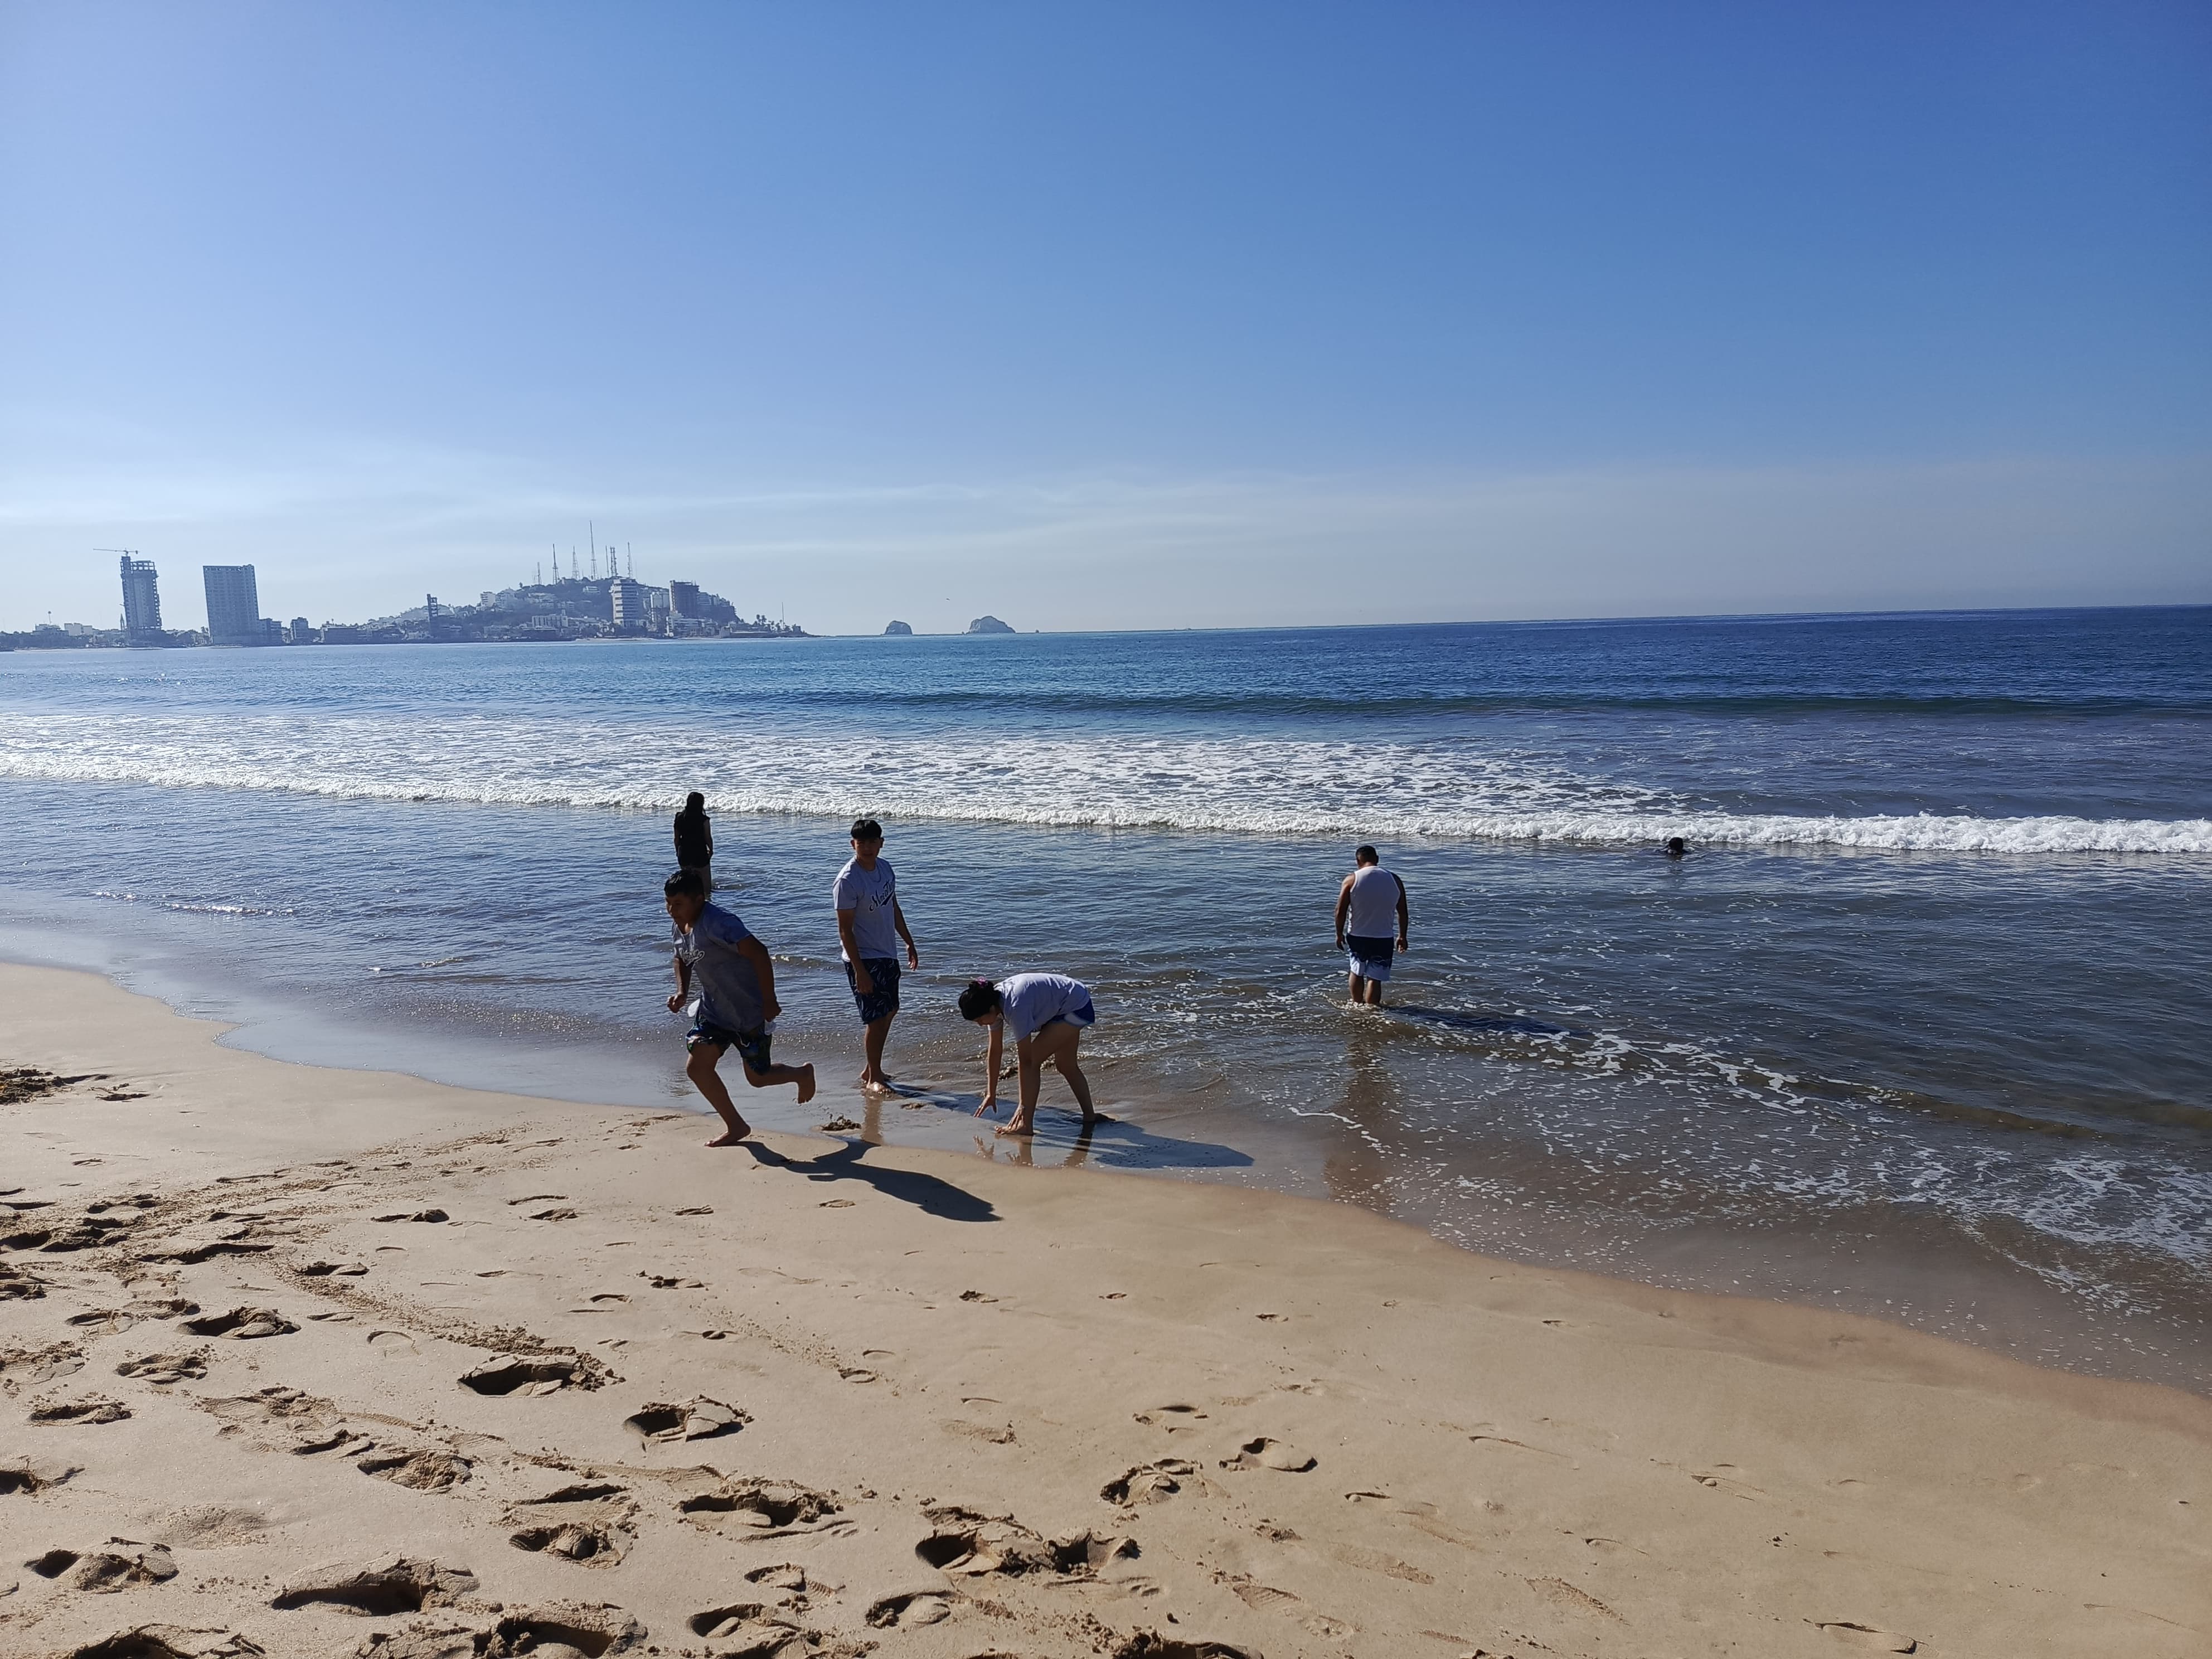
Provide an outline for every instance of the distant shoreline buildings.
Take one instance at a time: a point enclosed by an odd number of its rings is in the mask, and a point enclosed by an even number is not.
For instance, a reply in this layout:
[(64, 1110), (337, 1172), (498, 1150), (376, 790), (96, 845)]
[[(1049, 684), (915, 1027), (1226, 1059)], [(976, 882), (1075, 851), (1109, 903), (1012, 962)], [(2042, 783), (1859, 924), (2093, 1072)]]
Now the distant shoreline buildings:
[(202, 567), (209, 626), (177, 631), (163, 628), (156, 565), (133, 550), (102, 550), (120, 553), (121, 625), (105, 629), (81, 623), (40, 624), (26, 633), (0, 633), (0, 649), (155, 647), (555, 641), (606, 639), (806, 637), (804, 629), (757, 615), (746, 621), (730, 600), (684, 580), (657, 587), (617, 572), (616, 549), (607, 549), (606, 574), (581, 577), (572, 572), (547, 582), (538, 578), (507, 589), (483, 591), (475, 605), (447, 605), (429, 594), (420, 607), (357, 624), (327, 621), (319, 629), (297, 616), (289, 624), (260, 615), (257, 574), (253, 564)]

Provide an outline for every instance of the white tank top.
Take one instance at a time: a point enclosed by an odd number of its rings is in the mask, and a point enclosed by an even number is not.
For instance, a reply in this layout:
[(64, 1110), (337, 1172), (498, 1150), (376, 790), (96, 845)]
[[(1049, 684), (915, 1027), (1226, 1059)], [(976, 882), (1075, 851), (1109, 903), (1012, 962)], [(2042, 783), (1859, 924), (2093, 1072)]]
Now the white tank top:
[(1378, 866), (1360, 869), (1353, 877), (1346, 933), (1366, 938), (1395, 938), (1397, 930), (1396, 912), (1401, 890), (1396, 878)]

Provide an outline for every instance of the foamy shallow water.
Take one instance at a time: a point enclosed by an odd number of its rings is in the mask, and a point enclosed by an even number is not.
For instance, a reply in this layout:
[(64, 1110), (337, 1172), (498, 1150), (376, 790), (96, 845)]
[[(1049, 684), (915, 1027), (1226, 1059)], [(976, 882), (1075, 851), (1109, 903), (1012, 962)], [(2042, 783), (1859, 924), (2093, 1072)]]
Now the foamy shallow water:
[[(2202, 611), (1997, 619), (698, 646), (389, 648), (0, 657), (0, 811), (10, 832), (0, 916), (18, 952), (94, 963), (315, 1056), (617, 1100), (669, 1099), (682, 1086), (660, 994), (665, 811), (693, 786), (710, 793), (732, 902), (779, 951), (789, 985), (783, 1047), (847, 1057), (853, 1038), (824, 896), (854, 811), (884, 815), (926, 957), (895, 1050), (917, 1074), (971, 1088), (972, 1036), (942, 1006), (969, 973), (1031, 964), (1074, 971), (1099, 988), (1098, 1073), (1137, 1127), (1085, 1152), (1095, 1164), (1274, 1182), (1395, 1212), (1476, 1248), (1892, 1313), (2038, 1358), (2176, 1381), (2203, 1374), (2212, 1279), (2212, 1100), (2205, 1055), (2212, 685)], [(1384, 1017), (1342, 1010), (1327, 912), (1350, 837), (1378, 839), (1414, 891), (1415, 947)], [(973, 1145), (949, 1104), (890, 1111), (884, 1133)], [(1679, 865), (1650, 850), (1668, 833), (1700, 844)]]

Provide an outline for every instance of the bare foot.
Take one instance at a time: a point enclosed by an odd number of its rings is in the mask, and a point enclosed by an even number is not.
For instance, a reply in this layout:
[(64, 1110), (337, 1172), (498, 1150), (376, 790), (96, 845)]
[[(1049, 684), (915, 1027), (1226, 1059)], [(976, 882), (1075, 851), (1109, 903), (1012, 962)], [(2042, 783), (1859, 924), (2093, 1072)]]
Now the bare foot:
[(720, 1147), (732, 1146), (740, 1144), (750, 1132), (749, 1126), (742, 1126), (737, 1128), (726, 1131), (722, 1135), (704, 1144), (710, 1147)]
[(998, 1137), (1017, 1136), (1027, 1136), (1033, 1133), (1033, 1123), (1023, 1122), (1013, 1122), (995, 1130)]
[(797, 1103), (803, 1105), (811, 1099), (816, 1092), (816, 1083), (814, 1067), (811, 1063), (800, 1068), (801, 1076), (798, 1085)]

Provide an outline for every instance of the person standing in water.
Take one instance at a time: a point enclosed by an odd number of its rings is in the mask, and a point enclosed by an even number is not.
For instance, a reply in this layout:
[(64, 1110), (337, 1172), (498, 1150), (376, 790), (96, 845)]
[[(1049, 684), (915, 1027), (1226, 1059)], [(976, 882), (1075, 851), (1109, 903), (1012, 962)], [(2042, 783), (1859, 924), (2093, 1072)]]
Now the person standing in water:
[(736, 915), (709, 902), (701, 878), (690, 870), (678, 870), (664, 882), (665, 905), (676, 931), (674, 961), (677, 990), (665, 1005), (672, 1013), (681, 1012), (696, 992), (695, 1022), (687, 1035), (687, 1075), (724, 1122), (725, 1133), (706, 1144), (712, 1146), (736, 1146), (750, 1133), (750, 1126), (737, 1110), (715, 1067), (726, 1049), (738, 1051), (747, 1082), (756, 1088), (795, 1084), (799, 1103), (807, 1103), (817, 1091), (813, 1065), (779, 1065), (771, 1060), (771, 1026), (779, 1013), (773, 963), (765, 949)]
[(1404, 884), (1395, 873), (1382, 868), (1376, 848), (1364, 844), (1355, 850), (1355, 871), (1342, 882), (1335, 907), (1336, 948), (1348, 952), (1348, 999), (1354, 1004), (1381, 1006), (1383, 986), (1391, 977), (1394, 949), (1399, 952), (1408, 949), (1409, 912)]
[(678, 866), (684, 871), (696, 873), (704, 884), (703, 891), (710, 895), (714, 890), (710, 867), (714, 849), (710, 820), (706, 812), (703, 793), (694, 792), (688, 795), (685, 805), (673, 821), (673, 838)]
[(872, 818), (859, 818), (851, 828), (852, 857), (841, 869), (833, 884), (833, 899), (844, 965), (864, 1030), (865, 1060), (859, 1086), (871, 1092), (890, 1088), (892, 1080), (884, 1068), (884, 1051), (890, 1026), (899, 1008), (898, 941), (904, 940), (907, 968), (919, 969), (918, 950), (897, 901), (893, 866), (880, 856), (884, 836), (880, 823)]
[(1016, 1041), (1018, 1077), (1018, 1109), (1008, 1124), (996, 1132), (1000, 1135), (1026, 1135), (1033, 1130), (1043, 1066), (1048, 1060), (1067, 1082), (1081, 1109), (1086, 1129), (1099, 1121), (1088, 1083), (1076, 1059), (1082, 1031), (1097, 1021), (1091, 993), (1083, 983), (1063, 975), (1028, 972), (995, 982), (976, 979), (960, 994), (957, 1006), (963, 1019), (988, 1027), (987, 1075), (977, 1116), (995, 1110), (1006, 1029), (1011, 1025)]

